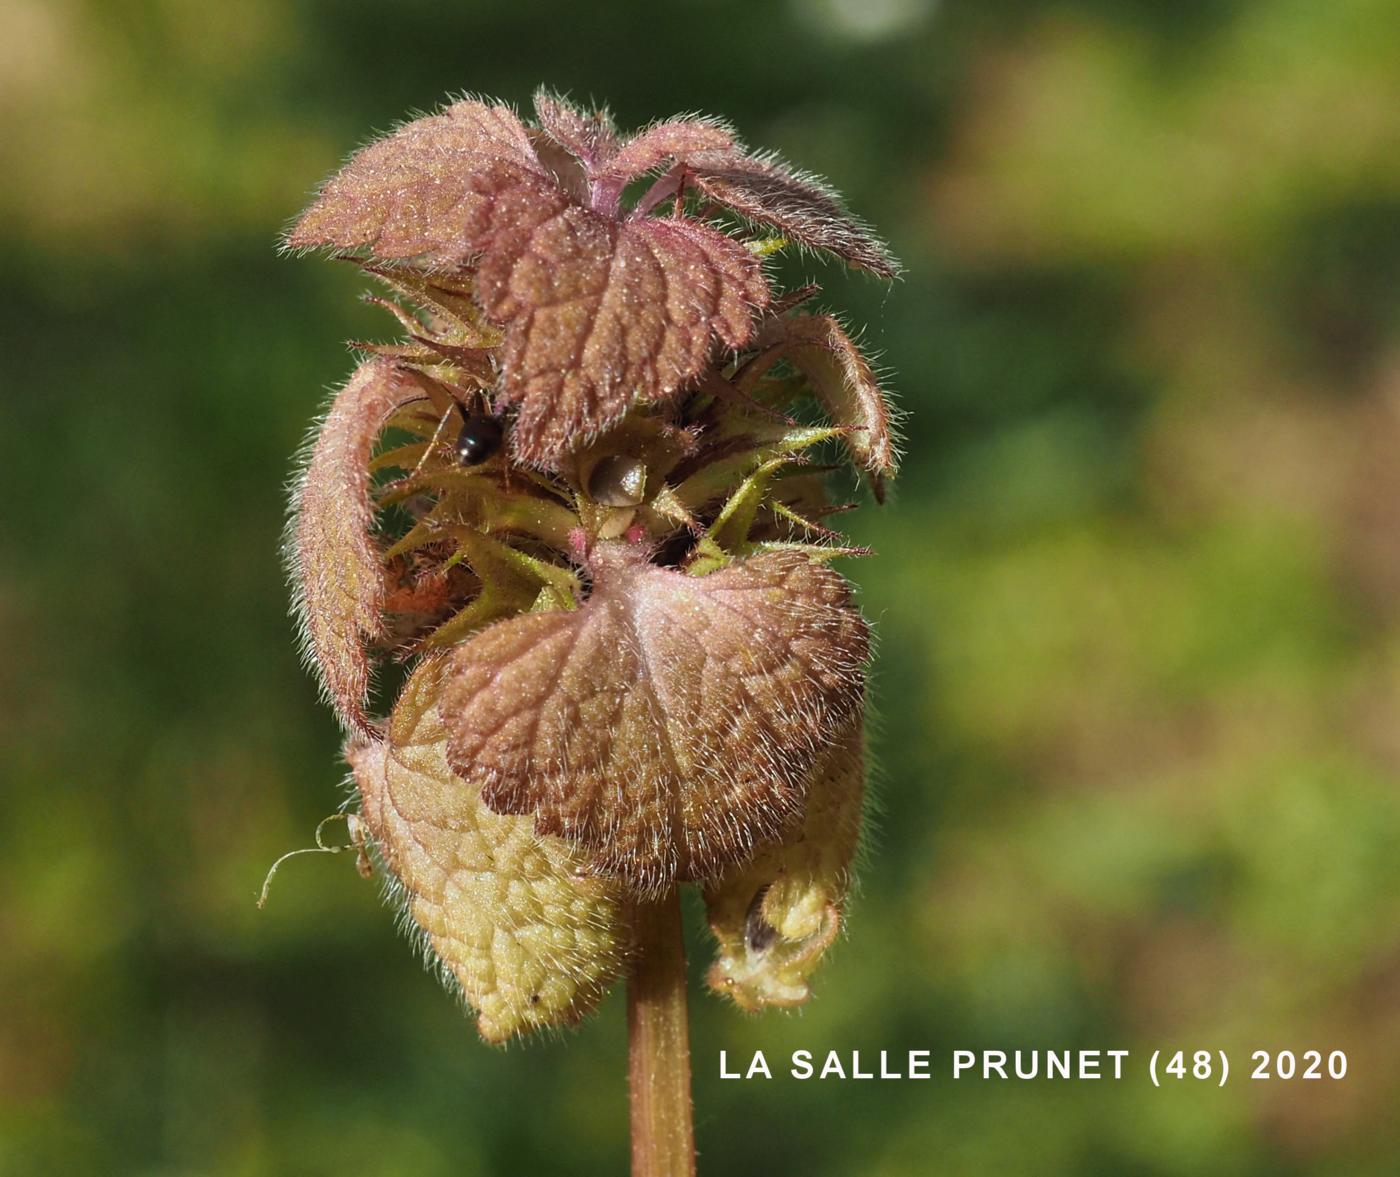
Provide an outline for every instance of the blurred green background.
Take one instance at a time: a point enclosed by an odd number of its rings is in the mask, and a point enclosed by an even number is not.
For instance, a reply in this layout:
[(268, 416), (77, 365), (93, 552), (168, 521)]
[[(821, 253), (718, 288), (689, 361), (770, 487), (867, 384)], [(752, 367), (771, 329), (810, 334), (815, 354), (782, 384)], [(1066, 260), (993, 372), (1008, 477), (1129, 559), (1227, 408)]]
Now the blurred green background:
[[(891, 367), (910, 421), (898, 501), (853, 525), (880, 557), (847, 565), (880, 629), (880, 830), (848, 931), (802, 1013), (747, 1019), (696, 991), (693, 1025), (701, 1164), (709, 1174), (1393, 1174), (1400, 1169), (1400, 4), (1383, 0), (840, 0), (438, 4), (263, 0), (3, 0), (0, 4), (0, 269), (3, 273), (5, 556), (0, 568), (0, 1175), (621, 1174), (627, 1162), (621, 994), (576, 1033), (499, 1052), (486, 1047), (415, 959), (348, 856), (293, 859), (261, 913), (252, 902), (268, 865), (339, 804), (338, 734), (296, 659), (277, 550), (291, 456), (325, 393), (351, 366), (341, 341), (387, 332), (348, 266), (277, 258), (275, 236), (315, 183), (371, 131), (464, 88), (523, 103), (539, 82), (611, 103), (623, 126), (697, 107), (733, 118), (746, 137), (828, 176), (891, 238), (910, 275), (891, 290), (805, 262)], [(974, 1047), (1227, 1048), (1237, 1064), (1231, 1084), (951, 1083), (720, 1082), (717, 1052)], [(1241, 1064), (1253, 1048), (1347, 1050), (1345, 1082), (1248, 1082)]]

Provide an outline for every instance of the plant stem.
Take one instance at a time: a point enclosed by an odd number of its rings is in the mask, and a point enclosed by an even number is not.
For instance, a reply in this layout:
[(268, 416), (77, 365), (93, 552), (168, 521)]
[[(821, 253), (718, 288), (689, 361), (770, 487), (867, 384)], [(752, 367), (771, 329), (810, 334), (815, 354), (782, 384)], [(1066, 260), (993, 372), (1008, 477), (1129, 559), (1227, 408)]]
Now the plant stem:
[(629, 1080), (632, 1153), (632, 1177), (694, 1177), (695, 1158), (688, 1035), (686, 967), (679, 893), (675, 886), (658, 902), (636, 905), (633, 915), (638, 954), (628, 984)]

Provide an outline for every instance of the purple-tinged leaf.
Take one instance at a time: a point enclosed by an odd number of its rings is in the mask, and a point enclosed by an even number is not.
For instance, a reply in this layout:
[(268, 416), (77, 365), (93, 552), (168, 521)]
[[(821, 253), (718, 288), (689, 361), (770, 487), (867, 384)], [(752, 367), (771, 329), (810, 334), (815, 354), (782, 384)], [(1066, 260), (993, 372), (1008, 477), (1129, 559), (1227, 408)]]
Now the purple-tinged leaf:
[(527, 462), (547, 464), (620, 418), (635, 401), (665, 398), (703, 371), (715, 339), (735, 349), (751, 338), (754, 311), (765, 306), (770, 295), (760, 264), (742, 245), (712, 229), (691, 221), (649, 218), (621, 223), (561, 200), (502, 233), (480, 261), (477, 293), (489, 319), (505, 326), (503, 394), (522, 405), (512, 433), (515, 452)]
[(365, 646), (383, 634), (383, 607), (387, 586), (380, 554), (371, 536), (370, 459), (373, 446), (385, 422), (402, 403), (421, 393), (407, 372), (385, 358), (372, 358), (360, 366), (336, 398), (317, 435), (293, 500), (294, 519), (288, 553), (293, 564), (297, 614), (301, 621), (307, 653), (318, 671), (325, 694), (348, 729), (374, 730), (364, 711), (370, 672)]
[(784, 341), (782, 355), (808, 378), (814, 392), (834, 422), (847, 429), (846, 444), (855, 462), (870, 472), (878, 499), (883, 497), (883, 479), (895, 473), (897, 463), (888, 404), (865, 357), (838, 321), (829, 315), (799, 314), (778, 323), (778, 338)]
[(658, 123), (643, 131), (624, 145), (614, 156), (607, 170), (608, 177), (622, 184), (672, 161), (684, 162), (692, 157), (710, 153), (730, 153), (735, 146), (732, 132), (719, 120), (696, 116), (677, 118)]
[(580, 161), (590, 173), (596, 172), (610, 161), (619, 147), (616, 131), (606, 111), (584, 112), (562, 98), (541, 89), (534, 95), (534, 106), (539, 125), (546, 135)]
[(833, 254), (844, 262), (890, 280), (898, 274), (900, 265), (880, 240), (846, 210), (839, 196), (821, 181), (805, 173), (794, 171), (773, 159), (732, 156), (690, 162), (690, 181), (705, 195), (751, 221), (770, 226), (797, 244)]
[(803, 812), (805, 783), (815, 763), (861, 709), (869, 638), (841, 577), (796, 552), (753, 555), (701, 578), (649, 563), (639, 548), (600, 542), (591, 555), (592, 594), (578, 610), (533, 613), (497, 622), (456, 648), (442, 697), (450, 764), (497, 813), (535, 814), (537, 831), (575, 841), (593, 871), (619, 877), (639, 893), (659, 892), (676, 879), (709, 880), (792, 827)]
[(491, 235), (503, 202), (510, 207), (554, 186), (552, 177), (536, 156), (525, 128), (509, 107), (462, 100), (438, 114), (415, 120), (357, 152), (326, 184), (286, 237), (286, 246), (295, 249), (323, 247), (363, 251), (382, 260), (420, 257), (438, 265), (455, 264), (474, 254)]

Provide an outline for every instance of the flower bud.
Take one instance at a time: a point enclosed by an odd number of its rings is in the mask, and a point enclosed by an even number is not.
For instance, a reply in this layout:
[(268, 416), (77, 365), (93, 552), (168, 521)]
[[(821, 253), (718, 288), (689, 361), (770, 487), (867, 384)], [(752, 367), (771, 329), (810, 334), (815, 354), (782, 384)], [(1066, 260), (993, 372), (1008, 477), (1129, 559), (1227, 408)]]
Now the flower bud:
[(808, 784), (806, 814), (801, 827), (779, 845), (763, 850), (752, 860), (705, 890), (710, 926), (719, 944), (717, 958), (707, 976), (707, 984), (746, 1010), (803, 1004), (810, 996), (808, 978), (840, 930), (843, 906), (850, 883), (859, 836), (864, 781), (862, 724), (857, 719), (814, 767)]

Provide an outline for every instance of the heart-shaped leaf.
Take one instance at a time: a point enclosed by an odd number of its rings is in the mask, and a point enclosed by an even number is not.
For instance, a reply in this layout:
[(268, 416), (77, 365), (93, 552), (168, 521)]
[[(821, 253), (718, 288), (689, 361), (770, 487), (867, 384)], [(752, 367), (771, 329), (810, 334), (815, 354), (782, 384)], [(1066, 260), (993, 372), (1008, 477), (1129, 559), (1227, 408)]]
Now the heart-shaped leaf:
[(540, 833), (559, 834), (579, 844), (592, 870), (621, 877), (637, 892), (654, 894), (679, 879), (709, 880), (800, 820), (810, 768), (861, 708), (868, 633), (839, 575), (798, 553), (776, 552), (749, 556), (703, 578), (650, 564), (641, 552), (622, 543), (601, 543), (591, 557), (592, 595), (580, 609), (526, 615), (494, 623), (454, 652), (442, 701), (451, 765), (498, 813), (535, 814)]
[(766, 305), (769, 292), (758, 261), (738, 243), (705, 226), (689, 221), (651, 218), (619, 222), (569, 204), (532, 224), (529, 231), (504, 233), (480, 261), (477, 293), (489, 318), (507, 325), (503, 356), (505, 397), (522, 405), (513, 432), (513, 448), (526, 461), (548, 463), (618, 420), (635, 401), (663, 399), (702, 371), (715, 338), (736, 349), (750, 339), (754, 309)]

